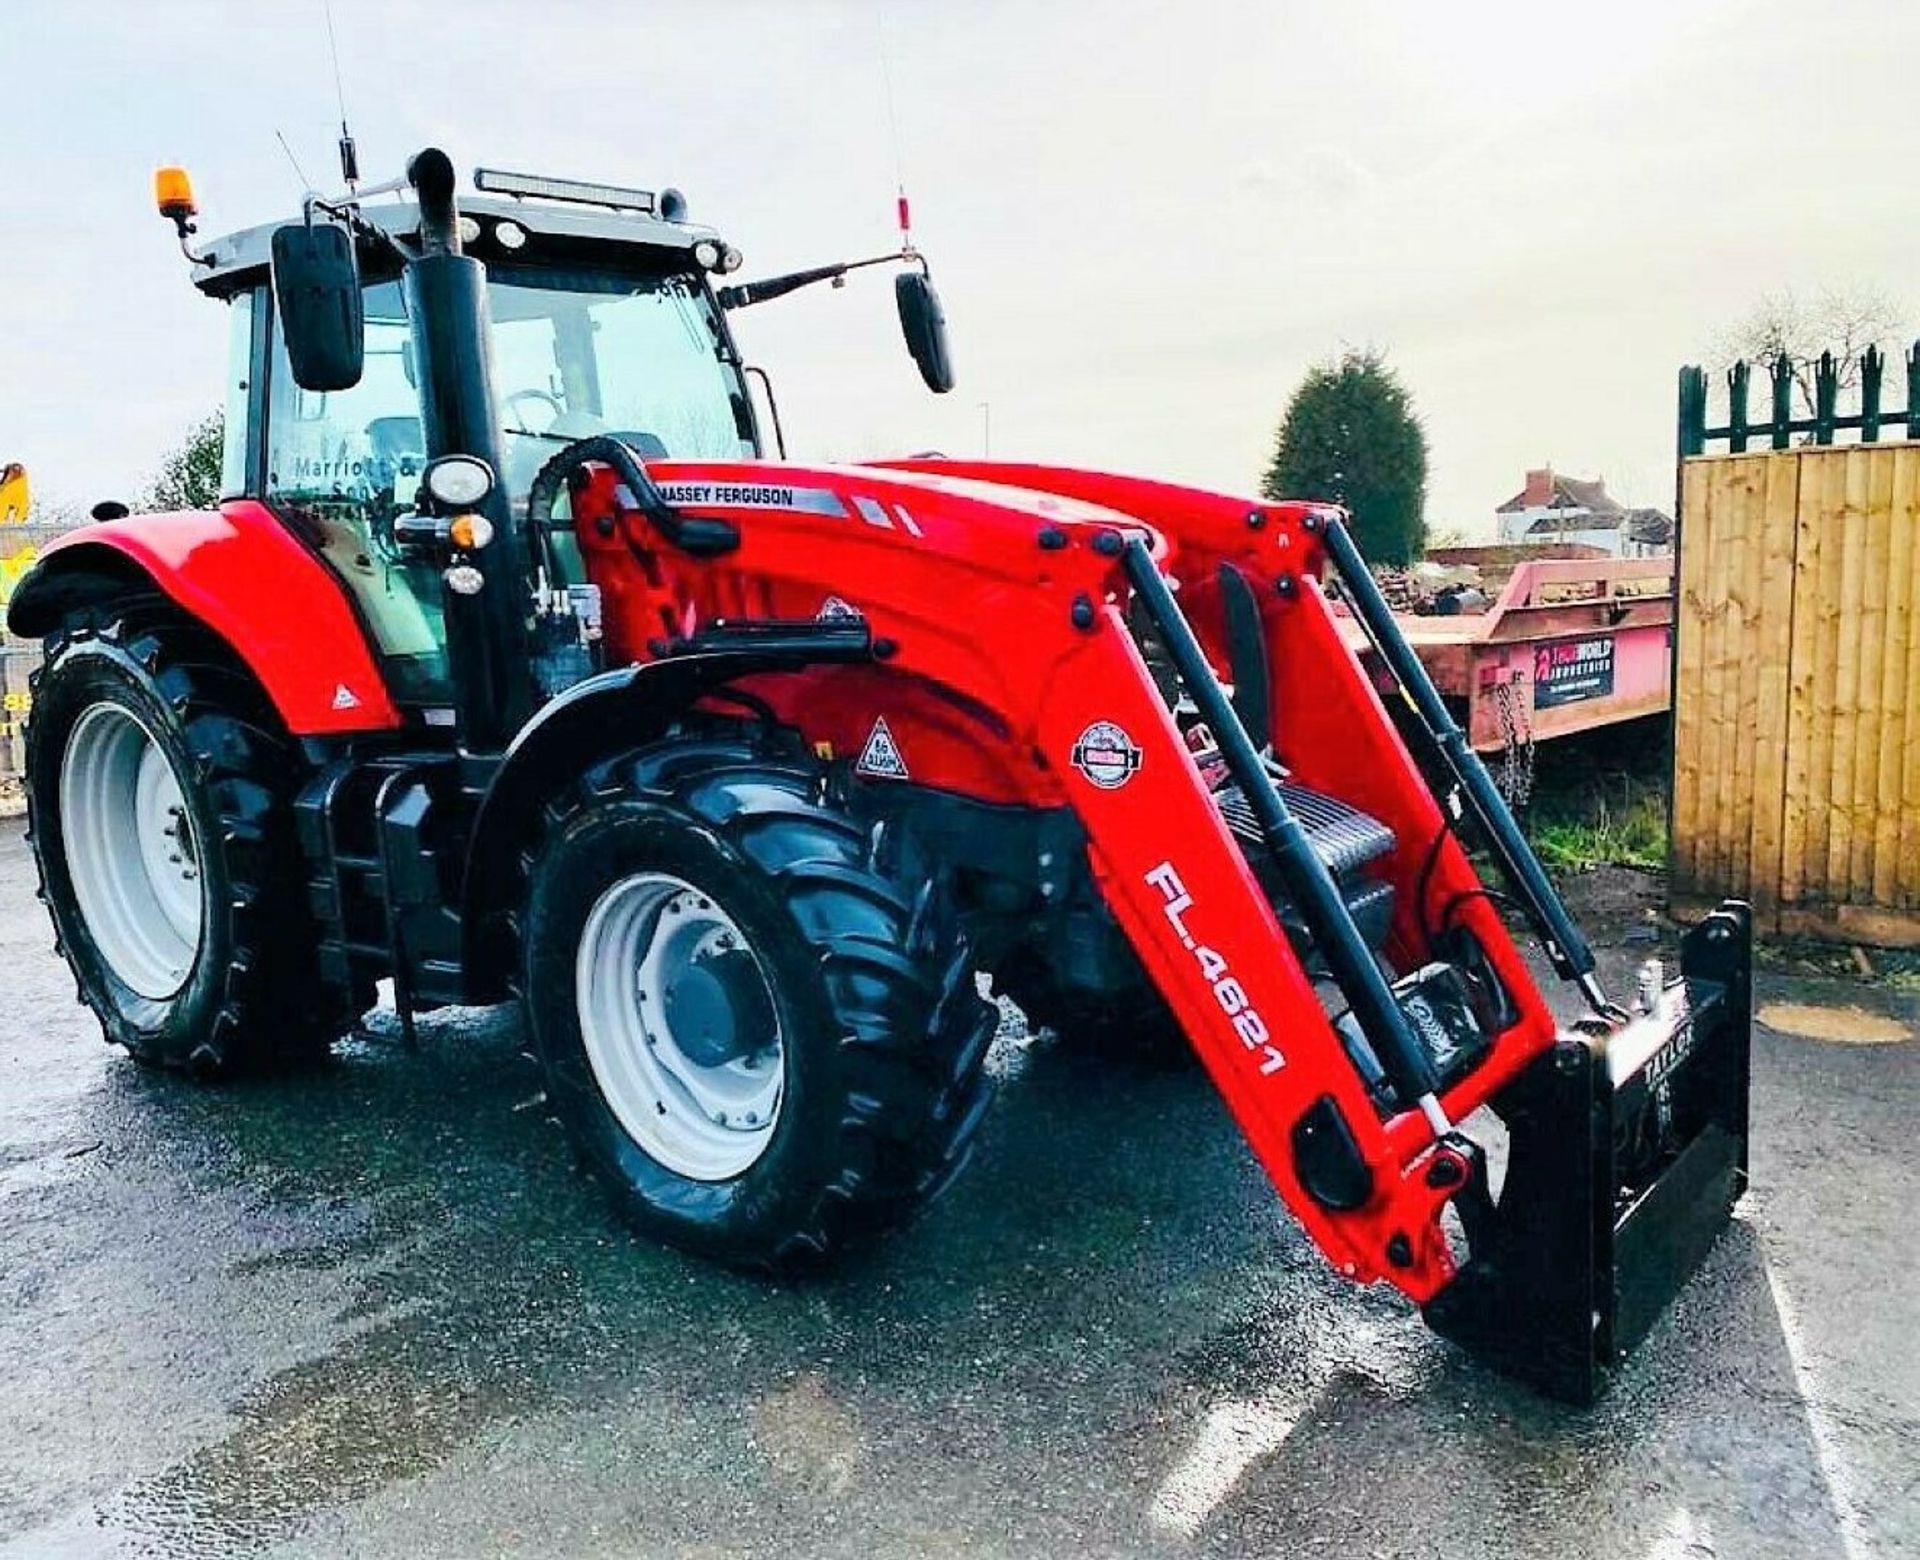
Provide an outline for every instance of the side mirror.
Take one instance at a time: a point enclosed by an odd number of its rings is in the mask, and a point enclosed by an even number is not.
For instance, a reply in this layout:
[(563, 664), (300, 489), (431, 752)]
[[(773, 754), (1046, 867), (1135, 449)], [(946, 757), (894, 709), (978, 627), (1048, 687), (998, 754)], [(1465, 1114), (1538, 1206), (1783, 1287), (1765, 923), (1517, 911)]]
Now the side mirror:
[(956, 383), (947, 335), (943, 308), (929, 276), (917, 269), (899, 273), (895, 279), (896, 300), (903, 335), (908, 349), (928, 388), (937, 395), (952, 391)]
[(364, 361), (364, 314), (353, 239), (346, 229), (328, 222), (282, 226), (272, 235), (271, 268), (276, 308), (294, 380), (301, 389), (320, 392), (346, 390), (360, 382)]

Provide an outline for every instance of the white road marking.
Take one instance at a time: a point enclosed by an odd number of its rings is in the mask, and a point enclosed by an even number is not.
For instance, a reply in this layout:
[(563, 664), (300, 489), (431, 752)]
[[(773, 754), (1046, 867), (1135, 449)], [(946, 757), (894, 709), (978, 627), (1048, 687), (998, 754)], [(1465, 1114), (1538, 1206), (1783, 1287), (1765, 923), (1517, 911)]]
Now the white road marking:
[(1709, 1560), (1717, 1554), (1710, 1525), (1682, 1507), (1670, 1514), (1651, 1547), (1646, 1552), (1644, 1560)]
[(1841, 1451), (1833, 1419), (1822, 1404), (1806, 1356), (1798, 1315), (1771, 1263), (1762, 1258), (1799, 1400), (1803, 1403), (1819, 1472), (1828, 1492), (1846, 1560), (1869, 1560), (1874, 1550), (1854, 1475)]
[(1279, 1450), (1319, 1393), (1317, 1387), (1302, 1396), (1223, 1401), (1210, 1409), (1188, 1452), (1160, 1484), (1149, 1508), (1149, 1520), (1154, 1526), (1190, 1539), (1195, 1536), (1252, 1465)]
[(1191, 1444), (1156, 1489), (1147, 1511), (1148, 1522), (1161, 1531), (1187, 1538), (1195, 1537), (1254, 1465), (1280, 1451), (1295, 1428), (1316, 1407), (1331, 1383), (1346, 1374), (1360, 1375), (1396, 1394), (1418, 1388), (1397, 1341), (1370, 1318), (1354, 1317), (1337, 1337), (1329, 1338), (1290, 1363), (1290, 1380), (1273, 1391), (1251, 1397), (1223, 1399), (1208, 1410)]

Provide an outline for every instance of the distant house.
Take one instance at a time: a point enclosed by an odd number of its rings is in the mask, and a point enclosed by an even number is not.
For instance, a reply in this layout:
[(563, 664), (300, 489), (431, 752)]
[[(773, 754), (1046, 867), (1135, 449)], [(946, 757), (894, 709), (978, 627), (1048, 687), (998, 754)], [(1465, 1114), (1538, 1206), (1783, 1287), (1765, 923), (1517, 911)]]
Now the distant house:
[(1672, 551), (1673, 521), (1658, 509), (1625, 507), (1607, 493), (1602, 479), (1585, 480), (1561, 476), (1550, 467), (1527, 471), (1524, 489), (1495, 510), (1498, 540), (1509, 545), (1571, 544), (1596, 547), (1612, 557), (1654, 556)]

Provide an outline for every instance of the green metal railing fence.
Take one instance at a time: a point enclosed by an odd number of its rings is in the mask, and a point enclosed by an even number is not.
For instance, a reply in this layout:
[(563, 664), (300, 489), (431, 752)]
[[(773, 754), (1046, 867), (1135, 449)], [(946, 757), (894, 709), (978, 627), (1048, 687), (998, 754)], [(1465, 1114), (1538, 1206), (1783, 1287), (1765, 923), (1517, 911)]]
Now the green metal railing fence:
[[(1905, 355), (1906, 405), (1903, 411), (1881, 405), (1887, 358), (1878, 348), (1870, 347), (1856, 360), (1859, 410), (1850, 414), (1839, 413), (1842, 361), (1826, 351), (1813, 364), (1813, 415), (1795, 417), (1796, 361), (1783, 353), (1768, 364), (1737, 363), (1725, 372), (1727, 422), (1719, 426), (1708, 426), (1709, 377), (1705, 369), (1692, 365), (1680, 369), (1678, 392), (1678, 451), (1682, 458), (1704, 454), (1708, 442), (1724, 442), (1728, 453), (1745, 453), (1756, 439), (1775, 451), (1790, 448), (1796, 435), (1810, 435), (1813, 446), (1831, 446), (1841, 431), (1857, 431), (1861, 443), (1877, 443), (1888, 428), (1896, 429), (1892, 436), (1920, 441), (1920, 342), (1916, 341)], [(1756, 423), (1749, 414), (1749, 396), (1756, 366), (1770, 383), (1769, 415)]]

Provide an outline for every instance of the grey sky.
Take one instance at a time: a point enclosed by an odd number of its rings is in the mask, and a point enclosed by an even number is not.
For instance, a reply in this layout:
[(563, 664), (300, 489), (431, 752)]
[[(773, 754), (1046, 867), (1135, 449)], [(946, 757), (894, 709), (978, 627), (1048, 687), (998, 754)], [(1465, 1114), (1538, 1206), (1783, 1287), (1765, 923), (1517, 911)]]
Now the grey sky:
[[(1425, 416), (1432, 449), (1431, 524), (1480, 528), (1532, 463), (1605, 478), (1623, 499), (1670, 501), (1673, 373), (1761, 291), (1872, 280), (1908, 301), (1920, 202), (1902, 173), (1920, 22), (1913, 0), (1805, 5), (1759, 0), (1268, 3), (966, 3), (950, 0), (612, 5), (334, 0), (349, 102), (368, 177), (382, 177), (429, 140), (474, 163), (680, 188), (747, 254), (747, 275), (882, 249), (891, 243), (894, 158), (881, 60), (884, 29), (906, 179), (955, 333), (962, 386), (944, 401), (926, 396), (896, 340), (887, 284), (871, 278), (756, 309), (738, 321), (747, 353), (773, 370), (796, 454), (839, 459), (928, 447), (976, 453), (989, 400), (994, 453), (1109, 466), (1241, 490), (1254, 487), (1286, 396), (1306, 365), (1347, 343), (1385, 346)], [(273, 135), (283, 130), (312, 179), (330, 185), (336, 112), (321, 3), (49, 4), (0, 0), (6, 98), (0, 102), (0, 458), (28, 461), (40, 492), (85, 500), (128, 492), (218, 392), (224, 335), (220, 310), (194, 293), (148, 193), (156, 163), (190, 166), (210, 232), (289, 213), (299, 187)]]

